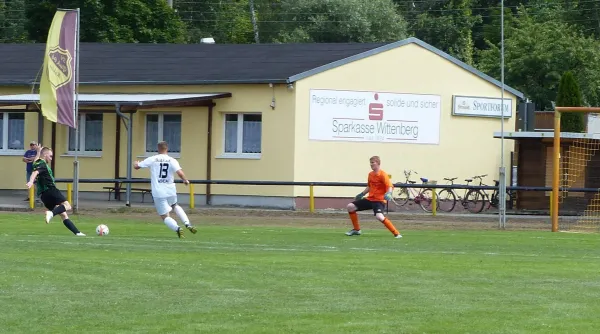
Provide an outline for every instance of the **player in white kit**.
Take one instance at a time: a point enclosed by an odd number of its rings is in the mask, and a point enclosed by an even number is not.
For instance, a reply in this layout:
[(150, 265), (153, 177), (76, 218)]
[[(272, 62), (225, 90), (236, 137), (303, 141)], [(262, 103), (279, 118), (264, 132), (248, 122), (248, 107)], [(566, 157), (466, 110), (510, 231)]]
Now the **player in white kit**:
[(173, 209), (185, 225), (186, 228), (195, 234), (197, 231), (195, 227), (191, 225), (187, 216), (183, 209), (177, 203), (177, 196), (176, 187), (174, 181), (174, 174), (176, 174), (182, 179), (184, 184), (188, 186), (189, 182), (177, 160), (168, 155), (168, 144), (163, 141), (158, 143), (158, 154), (147, 158), (141, 162), (137, 161), (134, 162), (134, 168), (137, 170), (141, 168), (150, 168), (152, 194), (156, 210), (167, 226), (172, 230), (176, 232), (179, 238), (183, 238), (183, 230), (169, 214)]

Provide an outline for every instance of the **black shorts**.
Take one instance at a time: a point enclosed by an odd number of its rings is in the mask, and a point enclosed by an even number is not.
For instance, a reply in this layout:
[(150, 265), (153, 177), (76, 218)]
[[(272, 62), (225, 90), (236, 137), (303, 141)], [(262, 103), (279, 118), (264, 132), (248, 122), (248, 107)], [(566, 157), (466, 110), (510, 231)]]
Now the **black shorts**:
[(40, 197), (42, 202), (47, 209), (49, 210), (53, 210), (56, 206), (61, 204), (66, 201), (66, 199), (62, 193), (56, 188), (49, 188), (49, 189), (43, 192)]
[(385, 205), (383, 202), (375, 201), (371, 201), (367, 199), (363, 198), (364, 199), (357, 200), (351, 203), (353, 204), (357, 207), (357, 211), (361, 211), (368, 210), (372, 209), (375, 215), (378, 213), (384, 214)]

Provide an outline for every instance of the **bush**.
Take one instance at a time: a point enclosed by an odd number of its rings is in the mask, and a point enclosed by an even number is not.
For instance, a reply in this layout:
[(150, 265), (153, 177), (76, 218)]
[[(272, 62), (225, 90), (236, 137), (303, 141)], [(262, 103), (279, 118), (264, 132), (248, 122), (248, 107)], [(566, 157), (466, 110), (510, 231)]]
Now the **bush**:
[[(582, 106), (582, 94), (578, 84), (572, 72), (568, 71), (562, 75), (559, 85), (556, 101), (556, 106), (567, 107), (578, 107)], [(563, 113), (561, 116), (561, 132), (585, 132), (585, 114), (581, 113)]]

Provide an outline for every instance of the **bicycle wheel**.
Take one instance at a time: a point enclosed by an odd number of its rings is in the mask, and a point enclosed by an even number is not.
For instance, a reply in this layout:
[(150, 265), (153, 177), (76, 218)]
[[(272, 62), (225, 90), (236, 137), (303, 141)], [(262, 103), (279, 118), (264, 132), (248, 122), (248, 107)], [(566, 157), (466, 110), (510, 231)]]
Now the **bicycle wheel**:
[(514, 195), (511, 191), (507, 191), (506, 198), (505, 197), (506, 203), (505, 209), (511, 209), (512, 211), (514, 204)]
[[(422, 209), (426, 212), (432, 212), (432, 204), (433, 190), (429, 188), (427, 188), (422, 191), (419, 196), (419, 204)], [(439, 197), (436, 196), (436, 204), (439, 209)]]
[(493, 206), (493, 194), (489, 195), (487, 192), (483, 191), (480, 192), (484, 195), (483, 202), (483, 206), (482, 211), (486, 211), (490, 210)]
[[(505, 197), (506, 204), (505, 209), (510, 210), (508, 209), (513, 209), (514, 203), (514, 195), (511, 191), (507, 191)], [(496, 192), (495, 191), (490, 200), (490, 206), (492, 206), (495, 208), (500, 209), (500, 197), (498, 193)]]
[(456, 202), (456, 196), (452, 190), (450, 189), (442, 189), (439, 193), (438, 195), (439, 203), (438, 209), (445, 212), (450, 212), (455, 208)]
[(496, 191), (493, 191), (495, 192), (491, 195), (490, 202), (490, 206), (497, 208), (499, 203), (499, 196), (498, 196)]
[(467, 210), (472, 213), (480, 213), (483, 209), (485, 205), (486, 200), (486, 196), (478, 189), (472, 189), (467, 192), (464, 201), (464, 205)]
[(393, 190), (392, 195), (392, 202), (396, 208), (399, 208), (407, 204), (409, 200), (409, 192), (407, 188), (397, 188)]

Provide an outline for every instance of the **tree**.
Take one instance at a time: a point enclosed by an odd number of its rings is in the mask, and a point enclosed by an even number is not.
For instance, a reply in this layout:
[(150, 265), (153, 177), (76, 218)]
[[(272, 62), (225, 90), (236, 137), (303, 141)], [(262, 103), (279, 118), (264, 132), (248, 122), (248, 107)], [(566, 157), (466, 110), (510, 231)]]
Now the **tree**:
[(238, 44), (247, 43), (252, 43), (255, 39), (252, 21), (252, 13), (250, 13), (250, 5), (248, 0), (243, 0), (226, 4), (229, 5), (216, 13), (216, 21), (214, 31), (212, 35), (215, 39), (221, 43), (234, 43)]
[(407, 25), (405, 19), (398, 13), (392, 0), (372, 0), (368, 1), (358, 0), (284, 0), (281, 4), (281, 12), (285, 17), (281, 32), (274, 40), (281, 42), (368, 42), (396, 41), (407, 37)]
[(255, 2), (254, 0), (249, 0), (249, 5), (251, 20), (253, 28), (254, 38), (255, 43), (260, 43), (259, 31), (257, 21), (257, 16)]
[[(556, 106), (567, 107), (579, 107), (583, 105), (582, 93), (576, 80), (572, 72), (568, 71), (562, 75), (558, 88), (558, 93), (556, 99)], [(583, 113), (572, 113), (568, 112), (561, 115), (561, 132), (584, 132), (585, 128), (585, 121)]]
[(569, 22), (579, 27), (583, 31), (588, 32), (593, 34), (595, 38), (600, 38), (600, 4), (598, 1), (582, 0), (571, 0), (567, 1), (564, 1), (564, 5), (567, 7), (565, 13), (565, 19)]
[(274, 11), (278, 12), (276, 4), (279, 0), (238, 0), (230, 1), (177, 1), (174, 3), (178, 14), (187, 25), (188, 40), (193, 43), (199, 42), (201, 38), (208, 37), (213, 37), (217, 43), (247, 43), (269, 41), (269, 32), (279, 30), (268, 27), (267, 38), (263, 38), (263, 28), (265, 28), (259, 19), (264, 18), (269, 13)]
[(155, 43), (183, 43), (187, 42), (186, 27), (174, 10), (170, 8), (165, 0), (104, 0), (105, 8), (104, 12), (118, 32), (114, 37), (116, 42)]
[(80, 41), (85, 42), (125, 42), (156, 43), (183, 43), (187, 41), (186, 26), (164, 0), (107, 0), (103, 1), (91, 0), (42, 0), (29, 2), (27, 9), (28, 22), (27, 27), (30, 39), (43, 43), (47, 40), (48, 31), (57, 8), (80, 8), (81, 14), (81, 24)]
[[(515, 21), (515, 26), (511, 27), (505, 42), (505, 79), (507, 84), (523, 92), (536, 103), (537, 108), (541, 110), (553, 110), (552, 104), (555, 100), (558, 86), (562, 73), (572, 69), (573, 73), (582, 89), (583, 103), (590, 105), (600, 105), (600, 76), (598, 72), (600, 68), (600, 42), (585, 36), (571, 25), (554, 18), (556, 14), (548, 12), (546, 16), (540, 14), (535, 17), (529, 14), (527, 10), (521, 8)], [(489, 43), (489, 49), (480, 52), (479, 69), (492, 77), (499, 78), (500, 74), (500, 49), (498, 45)]]
[(481, 22), (481, 15), (472, 15), (472, 0), (451, 0), (448, 2), (431, 2), (425, 1), (421, 3), (417, 9), (414, 1), (408, 6), (406, 15), (412, 23), (410, 26), (411, 33), (421, 40), (433, 45), (468, 64), (474, 65), (474, 48), (472, 32), (475, 24)]
[[(474, 46), (476, 50), (483, 50), (488, 48), (488, 42), (495, 44), (500, 43), (501, 31), (501, 9), (497, 0), (472, 0), (472, 7), (473, 12), (481, 17), (481, 21), (475, 24), (473, 28), (473, 34)], [(508, 31), (506, 31), (508, 27), (512, 26), (512, 22), (517, 11), (516, 8), (524, 1), (520, 0), (504, 0), (504, 16), (505, 36)], [(527, 5), (530, 6), (535, 0), (527, 0)], [(477, 53), (475, 57), (477, 60)]]
[(25, 13), (25, 0), (20, 0), (4, 1), (0, 0), (0, 41), (4, 43), (21, 43), (27, 41), (27, 32), (25, 28), (27, 20)]

